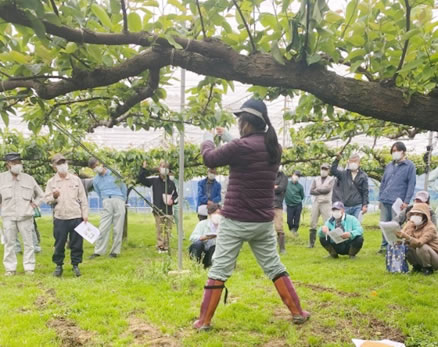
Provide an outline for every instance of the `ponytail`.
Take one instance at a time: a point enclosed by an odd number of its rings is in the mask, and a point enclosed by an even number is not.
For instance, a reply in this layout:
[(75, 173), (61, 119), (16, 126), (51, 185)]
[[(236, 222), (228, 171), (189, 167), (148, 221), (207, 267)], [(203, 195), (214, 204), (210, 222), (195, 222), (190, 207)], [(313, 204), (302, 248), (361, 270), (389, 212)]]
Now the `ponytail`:
[(279, 145), (277, 136), (276, 132), (271, 123), (270, 120), (267, 115), (264, 118), (268, 127), (267, 131), (265, 132), (264, 139), (265, 145), (268, 152), (270, 156), (269, 161), (272, 164), (280, 164), (282, 151), (280, 145)]

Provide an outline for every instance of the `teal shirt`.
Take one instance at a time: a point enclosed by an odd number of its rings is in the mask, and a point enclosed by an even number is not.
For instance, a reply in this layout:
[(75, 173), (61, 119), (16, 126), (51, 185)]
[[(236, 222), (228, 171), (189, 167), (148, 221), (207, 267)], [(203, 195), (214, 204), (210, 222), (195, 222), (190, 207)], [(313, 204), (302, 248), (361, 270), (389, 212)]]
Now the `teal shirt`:
[[(363, 228), (362, 228), (360, 223), (357, 218), (351, 215), (345, 214), (344, 217), (343, 221), (341, 223), (343, 227), (345, 232), (350, 232), (351, 236), (350, 235), (350, 240), (354, 238), (363, 234)], [(334, 218), (332, 217), (326, 221), (324, 225), (328, 227), (330, 231), (335, 229), (336, 224)], [(320, 237), (324, 237), (325, 235), (322, 231), (322, 227), (320, 227), (318, 231), (318, 236)]]
[(297, 205), (301, 204), (303, 199), (304, 199), (304, 189), (302, 185), (298, 182), (294, 183), (291, 181), (289, 181), (287, 187), (285, 198), (286, 205), (290, 206)]

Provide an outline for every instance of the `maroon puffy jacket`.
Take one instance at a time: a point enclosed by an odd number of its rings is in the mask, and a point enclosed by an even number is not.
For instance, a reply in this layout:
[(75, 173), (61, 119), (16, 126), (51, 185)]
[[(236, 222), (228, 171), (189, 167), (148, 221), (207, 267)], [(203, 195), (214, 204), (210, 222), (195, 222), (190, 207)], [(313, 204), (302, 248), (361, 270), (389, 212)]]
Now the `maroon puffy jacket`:
[(273, 220), (274, 216), (273, 202), (274, 198), (274, 184), (279, 165), (269, 163), (269, 154), (266, 149), (264, 141), (264, 133), (255, 133), (234, 140), (227, 144), (216, 149), (214, 143), (210, 141), (203, 142), (201, 146), (201, 151), (206, 167), (213, 168), (228, 165), (230, 166), (229, 182), (223, 208), (221, 214), (225, 217), (234, 220), (244, 222), (269, 222)]

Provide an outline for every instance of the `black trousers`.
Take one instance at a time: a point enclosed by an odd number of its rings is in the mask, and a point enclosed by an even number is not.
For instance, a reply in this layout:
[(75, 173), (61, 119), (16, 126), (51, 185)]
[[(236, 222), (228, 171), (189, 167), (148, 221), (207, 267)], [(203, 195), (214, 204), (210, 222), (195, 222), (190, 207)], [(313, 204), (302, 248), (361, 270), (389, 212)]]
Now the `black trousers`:
[(53, 262), (58, 265), (63, 265), (65, 256), (65, 247), (68, 237), (70, 241), (69, 243), (71, 252), (71, 264), (76, 265), (82, 262), (83, 252), (83, 239), (74, 229), (84, 220), (81, 218), (66, 220), (56, 219), (55, 217), (54, 222), (54, 239), (55, 237), (54, 253), (52, 257)]
[(300, 203), (301, 204), (291, 206), (287, 205), (287, 222), (289, 230), (295, 229), (298, 230), (300, 222), (300, 220), (302, 209), (302, 204)]
[(344, 255), (356, 255), (361, 249), (363, 245), (364, 240), (363, 236), (356, 236), (354, 239), (350, 240), (337, 244), (330, 242), (330, 238), (320, 237), (320, 242), (323, 247), (327, 249), (330, 245), (333, 247), (337, 254)]
[[(189, 250), (190, 257), (192, 258), (195, 257), (199, 264), (200, 263), (202, 258), (202, 262), (204, 266), (204, 268), (209, 268), (212, 264), (212, 257), (215, 250), (215, 246), (211, 246), (206, 252), (205, 247), (205, 243), (202, 241), (197, 241), (190, 245)], [(202, 257), (203, 253), (204, 255), (203, 260)]]

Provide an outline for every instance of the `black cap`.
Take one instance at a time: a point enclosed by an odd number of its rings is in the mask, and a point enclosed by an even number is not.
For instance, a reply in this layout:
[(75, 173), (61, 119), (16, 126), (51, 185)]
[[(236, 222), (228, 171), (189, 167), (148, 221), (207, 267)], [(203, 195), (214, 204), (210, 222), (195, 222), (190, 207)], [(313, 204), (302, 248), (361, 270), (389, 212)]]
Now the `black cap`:
[(7, 161), (21, 160), (21, 157), (19, 153), (15, 152), (9, 152), (11, 153), (7, 153), (4, 158), (6, 162)]
[(295, 170), (293, 174), (297, 175), (297, 176), (301, 177), (302, 175), (301, 171), (297, 170)]
[(260, 100), (252, 98), (248, 100), (240, 107), (239, 111), (232, 112), (238, 117), (241, 113), (245, 112), (255, 116), (262, 120), (266, 123), (265, 119), (263, 115), (267, 116), (267, 108), (265, 103), (261, 100)]

